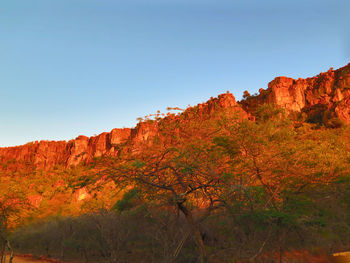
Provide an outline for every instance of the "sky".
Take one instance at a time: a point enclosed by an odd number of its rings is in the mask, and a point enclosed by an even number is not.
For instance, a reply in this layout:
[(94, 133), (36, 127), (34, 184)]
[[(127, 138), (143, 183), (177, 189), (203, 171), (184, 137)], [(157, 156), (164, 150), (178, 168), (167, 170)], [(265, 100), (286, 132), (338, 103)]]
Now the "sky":
[(116, 128), (136, 126), (136, 118), (160, 111), (165, 113), (167, 107), (185, 107), (198, 104), (227, 91), (232, 92), (239, 101), (245, 89), (253, 94), (277, 76), (302, 77), (311, 77), (329, 69), (342, 67), (350, 62), (350, 0), (146, 0), (3, 0), (0, 6), (0, 147), (19, 145), (35, 140), (70, 140), (81, 134), (91, 136)]

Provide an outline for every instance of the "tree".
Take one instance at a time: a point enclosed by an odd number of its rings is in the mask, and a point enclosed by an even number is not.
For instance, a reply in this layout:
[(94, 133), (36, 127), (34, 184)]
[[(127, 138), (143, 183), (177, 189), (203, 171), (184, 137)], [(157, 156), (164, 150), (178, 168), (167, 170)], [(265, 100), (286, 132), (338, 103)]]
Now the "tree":
[[(199, 223), (200, 217), (204, 217), (214, 210), (220, 202), (216, 199), (218, 190), (222, 187), (222, 182), (229, 167), (222, 153), (216, 150), (216, 146), (213, 140), (214, 136), (220, 134), (221, 129), (218, 125), (221, 115), (227, 113), (218, 111), (216, 115), (198, 115), (195, 107), (177, 116), (172, 116), (158, 123), (158, 135), (154, 137), (151, 143), (147, 141), (133, 146), (134, 150), (116, 160), (110, 169), (104, 171), (105, 179), (109, 178), (119, 185), (131, 185), (140, 189), (146, 199), (167, 206), (171, 206), (183, 214), (193, 234), (199, 249), (200, 262), (205, 262), (207, 253)], [(201, 216), (196, 219), (196, 207), (201, 209)]]
[(5, 262), (5, 255), (6, 249), (9, 249), (11, 253), (9, 262), (11, 263), (14, 255), (9, 239), (9, 234), (11, 230), (17, 225), (25, 214), (29, 206), (24, 191), (25, 189), (17, 182), (13, 182), (16, 180), (11, 180), (11, 178), (1, 177), (0, 182), (0, 261), (1, 263)]
[(251, 97), (251, 95), (246, 89), (243, 93), (243, 99), (247, 99), (247, 98)]
[(116, 184), (118, 189), (122, 187), (127, 190), (134, 187), (140, 190), (140, 195), (149, 202), (183, 214), (199, 249), (200, 262), (206, 262), (208, 255), (201, 220), (220, 208), (226, 208), (238, 222), (251, 222), (254, 227), (258, 223), (271, 229), (256, 250), (251, 252), (249, 257), (254, 258), (261, 254), (268, 245), (277, 247), (281, 262), (287, 234), (304, 224), (317, 220), (314, 210), (308, 208), (310, 202), (301, 198), (303, 193), (321, 185), (327, 185), (348, 171), (348, 151), (344, 144), (339, 143), (340, 133), (346, 133), (345, 129), (331, 130), (316, 130), (309, 124), (294, 126), (293, 122), (285, 116), (282, 110), (268, 105), (264, 105), (256, 109), (256, 121), (242, 120), (235, 114), (224, 109), (206, 115), (195, 106), (179, 115), (171, 115), (156, 122), (157, 134), (150, 139), (142, 141), (136, 141), (116, 159), (109, 159), (109, 168), (104, 170), (95, 181), (105, 182), (111, 180)]
[[(339, 135), (343, 130), (331, 131), (321, 131), (313, 129), (307, 124), (298, 128), (294, 127), (292, 122), (284, 115), (282, 111), (269, 105), (265, 105), (257, 109), (257, 122), (246, 121), (233, 125), (228, 125), (224, 122), (228, 135), (216, 138), (217, 143), (230, 158), (232, 166), (231, 183), (232, 190), (225, 191), (226, 196), (221, 199), (227, 200), (226, 205), (239, 214), (258, 218), (262, 222), (268, 220), (275, 226), (276, 243), (279, 247), (280, 260), (282, 262), (283, 246), (287, 232), (297, 224), (307, 222), (314, 219), (310, 209), (301, 210), (301, 200), (297, 197), (308, 189), (328, 184), (348, 172), (348, 153), (345, 146), (341, 142)], [(296, 209), (295, 202), (298, 202), (300, 210)]]

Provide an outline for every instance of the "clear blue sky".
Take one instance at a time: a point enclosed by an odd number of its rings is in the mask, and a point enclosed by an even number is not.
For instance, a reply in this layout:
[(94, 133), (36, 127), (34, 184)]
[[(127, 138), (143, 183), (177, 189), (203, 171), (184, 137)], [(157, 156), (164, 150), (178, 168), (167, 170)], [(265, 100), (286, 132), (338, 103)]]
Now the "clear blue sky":
[(296, 78), (313, 76), (332, 67), (337, 68), (350, 63), (350, 0), (344, 0), (181, 0), (27, 0), (2, 0), (0, 9), (0, 146), (20, 145), (30, 141), (45, 139), (54, 140), (69, 140), (81, 134), (90, 136), (117, 127), (128, 127), (136, 125), (136, 119), (158, 110), (165, 111), (167, 106), (183, 107), (199, 103), (228, 90), (240, 99), (244, 90), (254, 93), (260, 88), (266, 88), (268, 82), (277, 76), (283, 75)]

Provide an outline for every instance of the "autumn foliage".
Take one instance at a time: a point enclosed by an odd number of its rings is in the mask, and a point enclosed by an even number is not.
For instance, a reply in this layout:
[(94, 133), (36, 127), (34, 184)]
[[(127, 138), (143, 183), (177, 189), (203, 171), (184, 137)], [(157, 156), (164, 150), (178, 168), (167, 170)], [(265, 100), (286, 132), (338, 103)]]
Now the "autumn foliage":
[[(8, 162), (2, 164), (0, 209), (6, 224), (2, 224), (3, 245), (11, 238), (20, 250), (32, 249), (30, 240), (41, 235), (43, 239), (35, 249), (44, 254), (53, 255), (62, 259), (79, 256), (81, 260), (88, 261), (92, 258), (97, 261), (122, 262), (142, 262), (143, 257), (152, 262), (231, 262), (236, 259), (252, 262), (281, 262), (291, 255), (291, 251), (314, 251), (325, 254), (349, 248), (350, 196), (349, 163), (350, 131), (347, 125), (328, 126), (308, 121), (270, 104), (254, 105), (254, 116), (244, 112), (230, 95), (223, 95), (218, 99), (190, 108), (178, 114), (155, 114), (141, 121), (134, 136), (114, 146), (113, 155), (106, 154), (68, 168), (59, 164), (49, 169), (38, 169), (30, 163), (23, 163), (14, 170), (8, 169), (12, 164)], [(57, 216), (50, 220), (46, 220), (51, 216)]]

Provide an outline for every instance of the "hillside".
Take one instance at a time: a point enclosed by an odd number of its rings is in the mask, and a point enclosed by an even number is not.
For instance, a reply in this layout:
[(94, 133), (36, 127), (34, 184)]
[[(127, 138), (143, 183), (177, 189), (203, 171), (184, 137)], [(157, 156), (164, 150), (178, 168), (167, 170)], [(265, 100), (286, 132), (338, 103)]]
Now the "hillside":
[(288, 77), (278, 77), (269, 83), (267, 90), (261, 89), (256, 96), (248, 97), (240, 103), (246, 111), (253, 112), (256, 105), (260, 104), (269, 103), (282, 108), (289, 112), (305, 113), (310, 120), (324, 117), (327, 114), (326, 118), (337, 118), (346, 123), (350, 123), (350, 64), (336, 70), (331, 69), (314, 77), (303, 79), (300, 78), (296, 80)]
[[(237, 103), (234, 96), (229, 93), (219, 95), (218, 98), (213, 98), (202, 104), (193, 107), (198, 109), (198, 114), (212, 114), (216, 108), (226, 108), (232, 111), (236, 111), (249, 119), (254, 120), (256, 106), (268, 103), (282, 108), (289, 113), (296, 113), (304, 121), (319, 123), (324, 123), (330, 127), (337, 126), (341, 123), (350, 123), (350, 63), (348, 65), (337, 70), (331, 69), (314, 77), (297, 80), (285, 77), (278, 77), (269, 83), (266, 90), (260, 89), (259, 94), (248, 96)], [(66, 167), (83, 163), (87, 163), (94, 158), (104, 156), (117, 156), (125, 145), (133, 145), (147, 140), (157, 133), (157, 123), (140, 122), (135, 128), (114, 129), (89, 138), (81, 135), (74, 139), (67, 141), (36, 141), (21, 146), (0, 148), (0, 160), (1, 164), (13, 163), (4, 170), (15, 170), (24, 165), (31, 165), (35, 168), (48, 169), (58, 165)], [(164, 118), (163, 122), (174, 116), (172, 115)], [(187, 109), (184, 114), (191, 109)]]
[[(282, 262), (283, 255), (296, 260), (302, 257), (311, 259), (320, 258), (327, 262), (327, 254), (350, 248), (349, 231), (350, 183), (350, 64), (337, 70), (330, 70), (311, 78), (294, 80), (286, 77), (279, 77), (270, 82), (267, 89), (253, 95), (245, 91), (243, 100), (239, 101), (229, 92), (177, 113), (147, 115), (134, 128), (116, 129), (91, 137), (81, 136), (69, 141), (39, 141), (20, 146), (0, 148), (0, 219), (0, 236), (4, 242), (10, 238), (22, 252), (55, 255), (63, 260), (66, 256), (86, 262), (232, 262), (232, 259), (262, 262)], [(268, 258), (275, 261), (263, 261)]]

